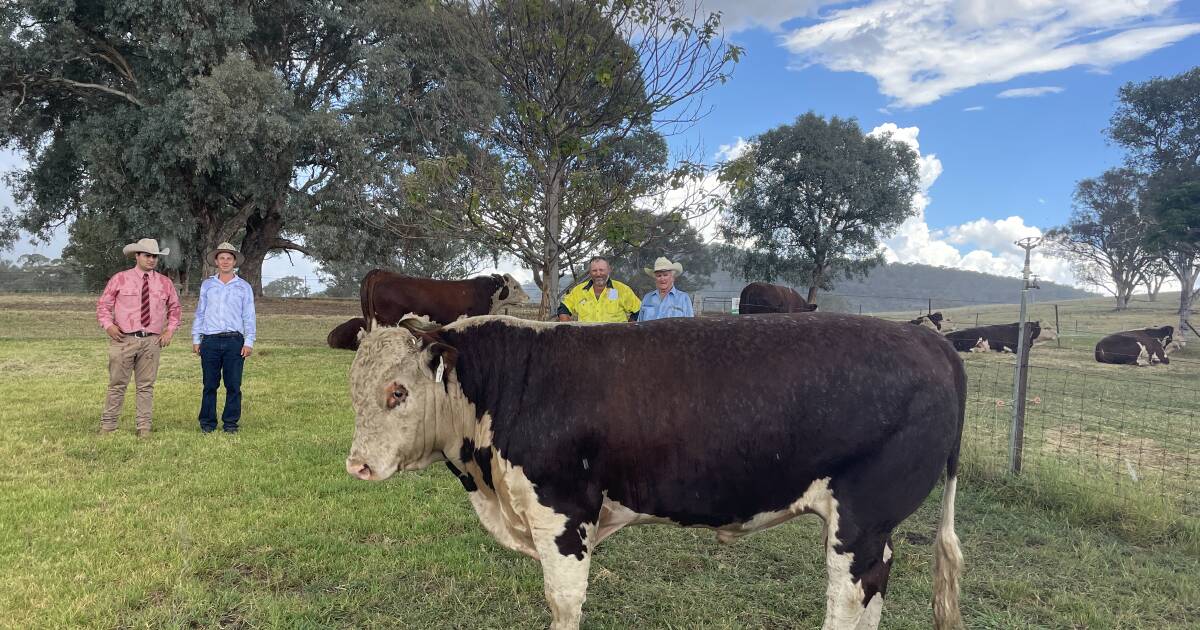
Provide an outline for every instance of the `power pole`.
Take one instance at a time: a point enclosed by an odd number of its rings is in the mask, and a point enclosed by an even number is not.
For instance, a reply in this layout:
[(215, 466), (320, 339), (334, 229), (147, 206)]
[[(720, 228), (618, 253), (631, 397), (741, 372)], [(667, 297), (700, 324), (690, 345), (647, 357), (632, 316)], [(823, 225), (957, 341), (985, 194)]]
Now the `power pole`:
[(1037, 282), (1030, 282), (1031, 275), (1030, 260), (1031, 250), (1041, 244), (1043, 237), (1026, 237), (1014, 243), (1025, 250), (1025, 258), (1023, 272), (1018, 333), (1018, 349), (1014, 377), (1013, 418), (1010, 439), (1010, 472), (1015, 475), (1020, 473), (1022, 465), (1023, 447), (1023, 437), (1028, 370), (1028, 357), (1032, 340), (1027, 339), (1026, 329), (1028, 292), (1030, 288), (1037, 288)]

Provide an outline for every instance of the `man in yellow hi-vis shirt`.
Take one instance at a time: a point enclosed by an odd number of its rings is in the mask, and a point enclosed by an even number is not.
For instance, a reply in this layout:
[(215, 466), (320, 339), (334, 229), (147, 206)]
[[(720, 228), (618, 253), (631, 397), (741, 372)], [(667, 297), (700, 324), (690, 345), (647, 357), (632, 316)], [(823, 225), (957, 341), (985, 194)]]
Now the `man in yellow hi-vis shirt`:
[(588, 270), (590, 279), (572, 288), (563, 299), (557, 312), (560, 321), (570, 321), (572, 315), (580, 321), (589, 322), (623, 322), (635, 320), (640, 307), (640, 300), (629, 286), (608, 277), (611, 271), (609, 263), (605, 258), (597, 256), (590, 259)]

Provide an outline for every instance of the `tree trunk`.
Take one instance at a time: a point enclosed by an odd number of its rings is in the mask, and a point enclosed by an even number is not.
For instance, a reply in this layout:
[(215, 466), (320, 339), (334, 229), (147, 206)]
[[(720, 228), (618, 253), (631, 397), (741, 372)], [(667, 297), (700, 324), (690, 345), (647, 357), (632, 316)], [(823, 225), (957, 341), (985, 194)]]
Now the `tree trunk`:
[(810, 304), (815, 303), (815, 299), (817, 295), (818, 290), (818, 286), (814, 285), (810, 285), (808, 292), (806, 301)]
[(539, 319), (547, 319), (557, 310), (558, 304), (560, 265), (559, 239), (561, 235), (560, 214), (563, 188), (561, 163), (556, 163), (551, 166), (545, 182), (543, 202), (545, 222), (543, 266), (543, 278), (545, 286), (539, 308)]
[(1120, 311), (1128, 309), (1129, 296), (1129, 292), (1120, 288), (1119, 287), (1116, 296), (1116, 310)]
[(1177, 272), (1177, 277), (1180, 282), (1180, 297), (1179, 320), (1175, 338), (1182, 346), (1186, 345), (1187, 336), (1190, 331), (1188, 327), (1192, 306), (1196, 297), (1195, 285), (1197, 278), (1200, 273), (1200, 268), (1195, 265), (1189, 264), (1180, 266), (1181, 273)]
[(240, 249), (244, 259), (239, 269), (239, 275), (252, 285), (255, 297), (263, 297), (262, 268), (263, 262), (282, 232), (283, 220), (277, 210), (273, 209), (265, 212), (260, 211), (250, 216), (246, 223), (246, 231)]

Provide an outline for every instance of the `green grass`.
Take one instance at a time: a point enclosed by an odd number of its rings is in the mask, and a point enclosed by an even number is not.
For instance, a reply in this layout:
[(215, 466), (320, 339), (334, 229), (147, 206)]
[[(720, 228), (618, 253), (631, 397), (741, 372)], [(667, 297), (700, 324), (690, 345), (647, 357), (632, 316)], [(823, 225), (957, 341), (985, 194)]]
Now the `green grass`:
[[(0, 427), (0, 627), (539, 628), (549, 624), (537, 563), (500, 548), (483, 532), (458, 483), (440, 466), (375, 485), (351, 480), (342, 469), (354, 426), (345, 383), (352, 354), (322, 347), (326, 331), (355, 313), (356, 303), (275, 301), (261, 306), (259, 348), (246, 367), (242, 433), (235, 436), (198, 433), (199, 367), (183, 335), (164, 352), (156, 395), (155, 430), (149, 441), (133, 438), (131, 395), (117, 435), (96, 436), (105, 383), (105, 344), (84, 297), (0, 296)], [(1200, 556), (1194, 519), (1174, 517), (1163, 502), (1079, 491), (1073, 470), (1038, 465), (1016, 480), (999, 473), (986, 433), (969, 433), (958, 503), (958, 530), (966, 559), (962, 603), (969, 628), (1188, 628), (1200, 620)], [(824, 567), (818, 522), (810, 516), (724, 547), (711, 532), (660, 527), (630, 527), (602, 544), (593, 563), (585, 628), (816, 628), (824, 615)], [(931, 540), (940, 504), (937, 490), (918, 513), (900, 526), (883, 628), (929, 628)], [(1002, 380), (1005, 357), (968, 357), (968, 364)], [(981, 411), (988, 397), (1005, 387), (972, 391)], [(976, 411), (974, 424), (985, 428), (988, 412)], [(1168, 378), (1144, 369), (1138, 377)]]

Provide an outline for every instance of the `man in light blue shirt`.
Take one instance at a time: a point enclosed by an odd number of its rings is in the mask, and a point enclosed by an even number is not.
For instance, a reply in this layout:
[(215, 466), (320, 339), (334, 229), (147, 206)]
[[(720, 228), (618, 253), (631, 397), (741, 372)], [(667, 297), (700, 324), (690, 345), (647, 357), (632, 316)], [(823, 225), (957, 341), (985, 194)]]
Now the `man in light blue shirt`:
[(199, 422), (202, 433), (212, 433), (216, 428), (216, 392), (223, 379), (226, 390), (225, 405), (222, 414), (222, 426), (225, 433), (234, 433), (238, 431), (241, 410), (241, 384), (244, 361), (251, 355), (256, 337), (256, 326), (253, 289), (249, 283), (237, 276), (233, 269), (243, 261), (242, 254), (228, 242), (223, 242), (205, 258), (218, 269), (218, 273), (204, 280), (201, 286), (192, 329), (193, 352), (200, 357), (203, 376), (202, 400), (199, 415)]
[(689, 295), (674, 287), (675, 278), (683, 273), (682, 265), (678, 262), (673, 263), (665, 257), (658, 257), (653, 268), (644, 271), (655, 279), (656, 290), (648, 293), (642, 299), (637, 321), (646, 321), (674, 317), (694, 317), (692, 302)]

